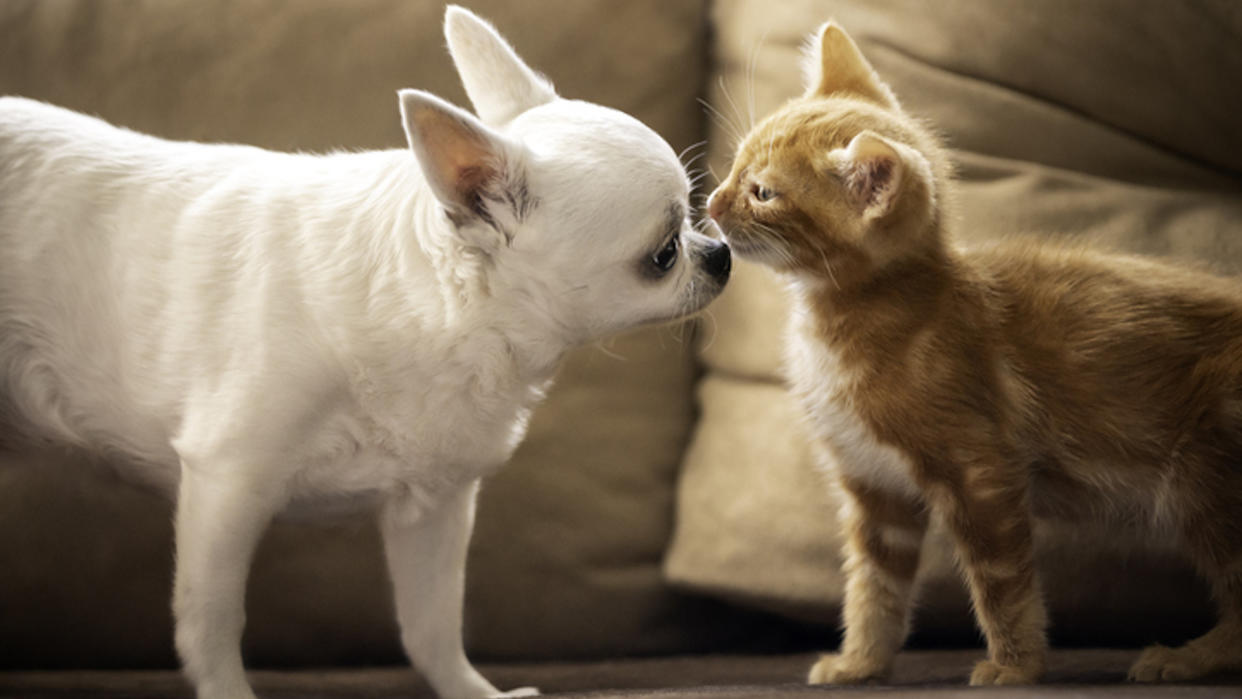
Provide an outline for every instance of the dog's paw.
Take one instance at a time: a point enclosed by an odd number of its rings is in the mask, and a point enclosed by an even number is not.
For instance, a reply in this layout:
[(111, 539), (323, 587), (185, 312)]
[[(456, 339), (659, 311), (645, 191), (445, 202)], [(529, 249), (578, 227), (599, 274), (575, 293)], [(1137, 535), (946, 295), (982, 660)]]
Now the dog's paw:
[(1037, 682), (1043, 670), (1041, 665), (1034, 663), (1024, 666), (1001, 665), (991, 660), (982, 660), (976, 664), (970, 678), (970, 686), (1014, 685), (1032, 684)]
[(883, 664), (871, 662), (859, 657), (836, 654), (823, 654), (811, 669), (808, 676), (808, 684), (858, 684), (883, 678), (887, 673), (887, 667)]
[(541, 695), (539, 691), (536, 687), (522, 687), (492, 695), (490, 699), (506, 699), (522, 697), (532, 697)]
[(1128, 679), (1137, 682), (1183, 681), (1200, 677), (1209, 671), (1196, 653), (1185, 647), (1171, 648), (1159, 645), (1154, 645), (1145, 649), (1129, 670)]

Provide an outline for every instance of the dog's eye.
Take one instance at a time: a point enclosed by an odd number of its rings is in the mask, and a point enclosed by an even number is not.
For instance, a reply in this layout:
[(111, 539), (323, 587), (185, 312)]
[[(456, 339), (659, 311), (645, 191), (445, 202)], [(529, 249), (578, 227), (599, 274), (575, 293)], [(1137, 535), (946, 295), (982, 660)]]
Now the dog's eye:
[(652, 262), (654, 266), (662, 272), (668, 272), (677, 262), (681, 236), (677, 235), (672, 237), (664, 247), (652, 257)]
[(770, 200), (776, 196), (776, 193), (768, 187), (756, 184), (752, 188), (752, 194), (758, 201), (765, 202)]

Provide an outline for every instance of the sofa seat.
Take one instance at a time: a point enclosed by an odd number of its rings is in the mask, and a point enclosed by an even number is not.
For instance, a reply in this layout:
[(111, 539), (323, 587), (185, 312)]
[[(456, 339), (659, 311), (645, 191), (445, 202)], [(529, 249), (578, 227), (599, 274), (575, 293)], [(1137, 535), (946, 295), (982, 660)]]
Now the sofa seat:
[[(536, 663), (480, 663), (480, 670), (501, 688), (537, 685), (547, 696), (588, 698), (657, 696), (671, 698), (755, 698), (818, 695), (858, 695), (906, 697), (1005, 697), (1013, 699), (1038, 696), (1089, 697), (1117, 696), (1175, 698), (1242, 697), (1242, 674), (1216, 677), (1194, 684), (1137, 685), (1117, 686), (1137, 652), (1117, 649), (1081, 649), (1052, 651), (1045, 685), (988, 689), (966, 687), (966, 679), (975, 661), (982, 657), (981, 649), (910, 650), (898, 656), (890, 684), (853, 688), (808, 687), (799, 681), (816, 657), (813, 653), (762, 655), (706, 655)], [(362, 699), (433, 699), (434, 695), (411, 669), (400, 667), (281, 671), (262, 670), (249, 673), (255, 688), (266, 699), (302, 699), (346, 697)], [(142, 699), (191, 698), (192, 693), (176, 671), (69, 671), (0, 673), (0, 696), (28, 699), (73, 697)]]

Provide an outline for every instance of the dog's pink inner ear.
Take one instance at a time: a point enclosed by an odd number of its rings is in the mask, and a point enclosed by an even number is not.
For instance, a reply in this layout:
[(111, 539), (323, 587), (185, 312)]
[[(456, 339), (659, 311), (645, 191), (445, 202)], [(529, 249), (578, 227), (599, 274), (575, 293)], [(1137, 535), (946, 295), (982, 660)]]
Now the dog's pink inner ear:
[(427, 161), (424, 165), (433, 186), (441, 196), (450, 199), (445, 202), (469, 209), (476, 205), (478, 194), (487, 184), (499, 175), (499, 156), (496, 145), (484, 134), (450, 115), (432, 110), (427, 110), (415, 115), (414, 120), (423, 137), (423, 150)]
[(482, 164), (475, 164), (462, 167), (457, 171), (455, 189), (459, 196), (462, 204), (472, 208), (476, 204), (479, 193), (484, 190), (487, 184), (495, 179), (499, 174), (497, 168)]

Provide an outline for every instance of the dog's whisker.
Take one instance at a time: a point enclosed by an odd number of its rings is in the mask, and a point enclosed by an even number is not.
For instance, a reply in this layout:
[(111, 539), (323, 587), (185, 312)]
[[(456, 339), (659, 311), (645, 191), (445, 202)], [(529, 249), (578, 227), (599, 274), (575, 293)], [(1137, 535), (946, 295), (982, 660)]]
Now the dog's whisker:
[(599, 341), (594, 344), (595, 348), (603, 354), (614, 360), (625, 362), (629, 362), (629, 358), (616, 352), (606, 345), (604, 341)]
[(677, 156), (679, 161), (683, 161), (683, 166), (688, 168), (692, 161), (690, 162), (684, 162), (686, 155), (692, 152), (696, 149), (702, 148), (708, 144), (708, 141), (705, 139), (692, 144), (683, 149)]
[(710, 325), (711, 334), (701, 347), (701, 351), (706, 351), (712, 348), (719, 333), (719, 324), (710, 308), (704, 308), (699, 314), (700, 318), (708, 322), (699, 322), (700, 329), (705, 325)]
[(708, 150), (703, 150), (696, 154), (684, 163), (684, 167), (688, 169), (708, 154)]

